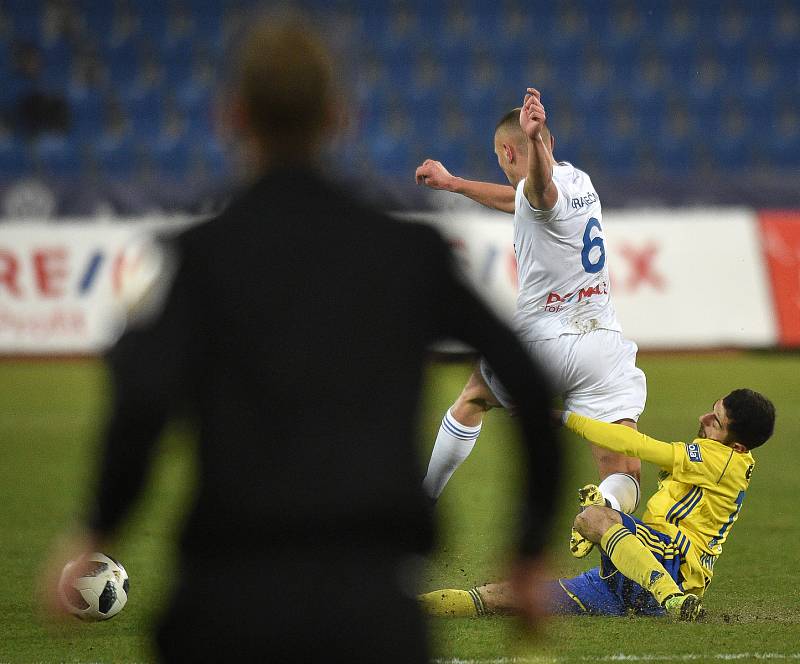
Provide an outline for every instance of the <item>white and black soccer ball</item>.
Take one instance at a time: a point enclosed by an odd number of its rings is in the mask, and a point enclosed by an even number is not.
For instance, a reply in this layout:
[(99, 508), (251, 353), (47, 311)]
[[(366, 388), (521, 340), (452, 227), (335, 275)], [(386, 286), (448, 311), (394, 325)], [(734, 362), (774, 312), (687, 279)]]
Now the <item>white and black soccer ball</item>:
[[(129, 578), (127, 572), (119, 562), (104, 554), (96, 552), (78, 561), (70, 561), (64, 568), (59, 586), (61, 600), (67, 611), (84, 620), (95, 621), (105, 620), (111, 618), (120, 612), (127, 602), (129, 587)], [(65, 575), (73, 573), (74, 565), (82, 565), (77, 577), (71, 585), (64, 583)]]

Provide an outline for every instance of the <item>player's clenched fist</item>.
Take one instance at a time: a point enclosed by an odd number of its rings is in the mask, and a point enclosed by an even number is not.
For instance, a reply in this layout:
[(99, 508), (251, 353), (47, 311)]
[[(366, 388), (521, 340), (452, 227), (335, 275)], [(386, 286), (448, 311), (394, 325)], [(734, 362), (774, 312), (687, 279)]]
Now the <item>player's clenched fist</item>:
[(528, 88), (520, 114), (520, 125), (523, 131), (529, 139), (533, 140), (539, 136), (546, 120), (546, 113), (541, 101), (540, 92), (534, 88)]
[(416, 180), (417, 184), (423, 184), (434, 189), (445, 190), (451, 191), (454, 178), (441, 162), (427, 159), (416, 169)]

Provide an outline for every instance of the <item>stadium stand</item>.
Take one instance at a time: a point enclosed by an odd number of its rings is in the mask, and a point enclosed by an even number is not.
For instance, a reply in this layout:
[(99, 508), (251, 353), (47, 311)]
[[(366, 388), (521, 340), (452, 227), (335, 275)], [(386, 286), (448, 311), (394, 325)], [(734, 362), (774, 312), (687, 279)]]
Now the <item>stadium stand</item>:
[[(353, 119), (334, 156), (344, 173), (368, 172), (380, 177), (409, 179), (415, 162), (434, 155), (457, 171), (469, 169), (472, 178), (501, 178), (491, 152), (491, 131), (501, 112), (520, 101), (523, 88), (533, 82), (543, 89), (557, 139), (557, 157), (600, 169), (606, 177), (708, 177), (709, 172), (797, 174), (800, 170), (797, 101), (800, 96), (800, 9), (796, 2), (706, 2), (571, 0), (554, 4), (536, 0), (411, 2), (356, 0), (310, 0), (301, 3), (323, 26), (336, 50), (351, 64)], [(0, 70), (5, 83), (0, 93), (0, 184), (33, 175), (55, 178), (93, 177), (132, 182), (150, 169), (152, 179), (198, 180), (218, 178), (229, 170), (224, 140), (212, 139), (215, 94), (228, 48), (255, 2), (228, 0), (196, 2), (165, 0), (6, 0), (0, 3)]]

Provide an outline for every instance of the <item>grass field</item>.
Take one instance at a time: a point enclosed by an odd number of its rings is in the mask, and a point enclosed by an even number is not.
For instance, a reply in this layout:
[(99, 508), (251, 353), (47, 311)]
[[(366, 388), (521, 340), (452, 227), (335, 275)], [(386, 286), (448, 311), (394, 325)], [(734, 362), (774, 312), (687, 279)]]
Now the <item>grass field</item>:
[[(696, 417), (733, 387), (746, 386), (762, 391), (775, 400), (779, 415), (776, 437), (756, 454), (758, 464), (740, 518), (716, 568), (715, 581), (705, 599), (710, 616), (703, 624), (680, 625), (652, 619), (564, 618), (552, 619), (535, 641), (520, 636), (513, 618), (437, 619), (431, 625), (435, 657), (441, 661), (464, 660), (508, 662), (800, 660), (800, 592), (797, 573), (800, 526), (796, 504), (800, 450), (800, 356), (786, 354), (729, 354), (644, 356), (639, 361), (648, 376), (649, 402), (640, 427), (654, 436), (670, 440), (690, 438), (697, 428)], [(54, 626), (41, 622), (34, 605), (33, 581), (53, 538), (79, 511), (85, 501), (95, 463), (93, 442), (105, 403), (104, 374), (96, 362), (4, 362), (0, 367), (0, 662), (114, 662), (153, 661), (146, 630), (169, 591), (173, 528), (186, 501), (192, 476), (188, 444), (180, 431), (172, 430), (166, 437), (149, 492), (131, 520), (117, 549), (108, 552), (122, 560), (131, 575), (131, 599), (122, 614), (107, 623), (89, 624), (72, 621)], [(443, 527), (439, 546), (425, 572), (422, 591), (442, 587), (467, 587), (502, 577), (514, 511), (514, 497), (521, 470), (509, 417), (491, 412), (475, 451), (449, 484), (438, 506)], [(590, 564), (570, 558), (566, 545), (573, 490), (595, 476), (585, 444), (571, 437), (566, 440), (570, 459), (567, 485), (551, 506), (560, 514), (552, 555), (554, 574), (571, 576)], [(470, 370), (466, 364), (432, 366), (421, 427), (423, 454), (426, 458), (442, 413), (456, 395)], [(655, 473), (647, 469), (642, 480), (645, 496), (655, 487)]]

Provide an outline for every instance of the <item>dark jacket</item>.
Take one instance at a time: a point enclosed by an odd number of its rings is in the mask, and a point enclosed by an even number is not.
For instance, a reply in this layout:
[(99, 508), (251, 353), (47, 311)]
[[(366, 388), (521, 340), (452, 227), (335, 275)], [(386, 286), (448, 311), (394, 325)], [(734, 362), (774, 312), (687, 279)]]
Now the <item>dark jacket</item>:
[(530, 554), (540, 550), (549, 520), (549, 505), (558, 476), (556, 436), (547, 419), (550, 396), (540, 375), (510, 331), (476, 299), (455, 274), (448, 247), (436, 232), (425, 225), (397, 221), (367, 210), (311, 172), (286, 170), (265, 176), (230, 205), (221, 216), (183, 232), (171, 243), (179, 264), (161, 312), (148, 324), (130, 328), (109, 354), (115, 391), (92, 527), (103, 534), (117, 527), (143, 485), (153, 446), (167, 419), (183, 409), (198, 425), (199, 485), (181, 543), (184, 556), (223, 554), (239, 549), (254, 553), (313, 546), (390, 550), (401, 554), (428, 550), (433, 539), (430, 511), (421, 489), (422, 469), (414, 441), (424, 365), (430, 344), (444, 338), (459, 338), (483, 352), (519, 405), (527, 449), (536, 456), (535, 482), (530, 483), (522, 548)]

